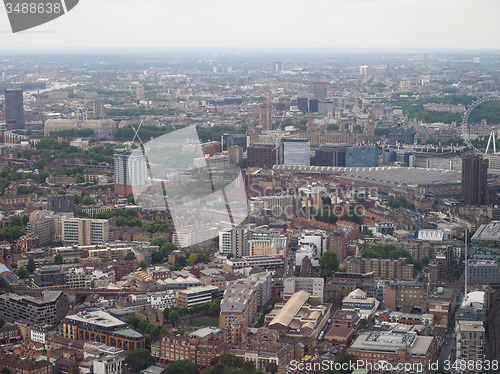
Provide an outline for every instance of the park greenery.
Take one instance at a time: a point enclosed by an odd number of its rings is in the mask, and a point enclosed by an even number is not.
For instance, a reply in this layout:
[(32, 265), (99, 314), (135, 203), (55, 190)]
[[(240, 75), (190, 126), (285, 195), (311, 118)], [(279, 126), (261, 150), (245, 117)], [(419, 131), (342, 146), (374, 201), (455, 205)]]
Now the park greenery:
[(365, 258), (388, 259), (396, 259), (405, 258), (409, 260), (413, 260), (409, 252), (403, 249), (390, 244), (385, 245), (374, 245), (366, 249), (362, 253), (362, 257)]
[(128, 352), (125, 357), (125, 363), (131, 368), (133, 373), (138, 373), (152, 365), (156, 364), (156, 360), (151, 354), (149, 350), (143, 348)]
[(0, 241), (5, 240), (9, 242), (13, 242), (19, 239), (24, 234), (23, 227), (23, 223), (22, 219), (18, 216), (14, 216), (9, 222), (9, 224), (5, 227), (0, 229)]

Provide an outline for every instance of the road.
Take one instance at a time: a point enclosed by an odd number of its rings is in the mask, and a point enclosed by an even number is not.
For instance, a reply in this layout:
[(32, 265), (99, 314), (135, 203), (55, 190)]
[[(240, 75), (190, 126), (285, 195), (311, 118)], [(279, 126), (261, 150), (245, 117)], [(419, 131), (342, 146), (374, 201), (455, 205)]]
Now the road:
[(440, 365), (444, 367), (444, 362), (449, 359), (450, 363), (454, 361), (455, 360), (456, 350), (456, 342), (453, 330), (449, 329), (452, 330), (448, 332), (444, 340), (444, 344), (442, 348), (441, 353), (438, 360)]

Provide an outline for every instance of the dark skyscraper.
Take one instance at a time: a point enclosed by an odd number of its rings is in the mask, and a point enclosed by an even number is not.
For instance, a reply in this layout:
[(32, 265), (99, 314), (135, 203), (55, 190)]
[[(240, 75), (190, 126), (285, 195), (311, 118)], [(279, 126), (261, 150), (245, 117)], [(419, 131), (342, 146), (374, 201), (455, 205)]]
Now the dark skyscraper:
[(258, 144), (247, 147), (247, 167), (256, 167), (268, 169), (272, 167), (277, 164), (277, 150), (275, 146), (271, 145)]
[(485, 194), (487, 183), (487, 166), (483, 162), (482, 157), (477, 155), (468, 155), (462, 159), (462, 200), (467, 205), (484, 205), (485, 201)]
[(5, 94), (5, 106), (6, 122), (7, 124), (15, 122), (17, 124), (17, 128), (22, 128), (24, 124), (23, 94), (23, 91), (20, 89), (6, 89)]

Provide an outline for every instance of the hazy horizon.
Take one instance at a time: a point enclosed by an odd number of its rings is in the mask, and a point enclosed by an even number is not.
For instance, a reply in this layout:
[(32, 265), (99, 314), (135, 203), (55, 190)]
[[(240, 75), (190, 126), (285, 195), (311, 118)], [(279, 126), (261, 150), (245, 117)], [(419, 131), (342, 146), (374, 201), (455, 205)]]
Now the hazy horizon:
[(36, 50), (120, 49), (268, 49), (277, 50), (300, 49), (343, 50), (389, 50), (495, 51), (500, 50), (500, 40), (495, 36), (500, 35), (500, 2), (496, 0), (478, 0), (474, 2), (462, 0), (317, 0), (310, 2), (291, 0), (264, 1), (260, 0), (134, 0), (82, 0), (74, 9), (58, 19), (30, 30), (15, 34), (11, 33), (5, 6), (0, 12), (0, 47), (3, 52), (10, 50)]

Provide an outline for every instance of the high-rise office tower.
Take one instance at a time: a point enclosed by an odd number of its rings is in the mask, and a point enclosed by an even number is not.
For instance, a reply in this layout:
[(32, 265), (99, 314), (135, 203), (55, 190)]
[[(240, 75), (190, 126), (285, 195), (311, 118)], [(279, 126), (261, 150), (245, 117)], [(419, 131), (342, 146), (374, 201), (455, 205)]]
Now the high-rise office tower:
[(96, 119), (104, 118), (105, 112), (104, 108), (104, 104), (102, 100), (94, 100), (92, 104), (93, 114), (93, 118)]
[(255, 144), (247, 148), (247, 167), (271, 168), (277, 163), (277, 151), (276, 146), (269, 144)]
[(283, 71), (283, 62), (277, 61), (273, 63), (273, 68), (274, 72), (279, 72)]
[(297, 106), (299, 110), (305, 113), (308, 112), (309, 108), (308, 107), (308, 98), (301, 97), (297, 99)]
[(259, 124), (263, 129), (268, 130), (272, 130), (272, 104), (270, 98), (260, 106), (259, 117)]
[(328, 93), (328, 82), (318, 81), (310, 83), (310, 92), (314, 94), (314, 98), (317, 99), (322, 100), (326, 98)]
[(23, 96), (23, 91), (20, 89), (6, 89), (5, 94), (5, 105), (6, 123), (16, 123), (16, 128), (22, 128), (24, 125), (24, 119)]
[(115, 152), (114, 157), (115, 176), (114, 177), (114, 191), (123, 196), (127, 196), (133, 193), (133, 187), (141, 187), (145, 185), (146, 171), (146, 164), (143, 156), (138, 154), (131, 154), (131, 150), (122, 150)]
[(280, 158), (280, 164), (289, 165), (306, 166), (310, 166), (310, 141), (307, 139), (297, 139), (283, 138), (281, 139), (279, 156)]
[(462, 189), (462, 200), (467, 205), (484, 205), (485, 201), (485, 194), (487, 183), (487, 166), (483, 162), (482, 156), (476, 155), (468, 155), (462, 159), (462, 181), (461, 185)]

